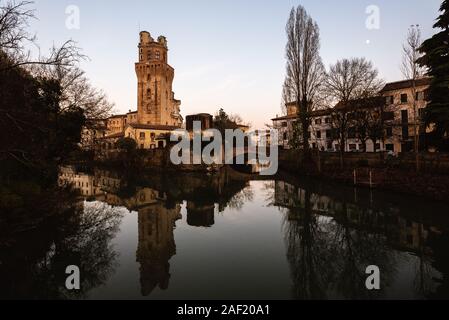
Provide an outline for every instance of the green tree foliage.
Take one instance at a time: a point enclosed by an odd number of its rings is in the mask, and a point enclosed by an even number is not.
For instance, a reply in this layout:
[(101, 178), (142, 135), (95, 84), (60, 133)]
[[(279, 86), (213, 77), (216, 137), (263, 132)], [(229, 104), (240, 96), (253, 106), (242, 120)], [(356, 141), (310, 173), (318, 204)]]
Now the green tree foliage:
[(434, 28), (442, 30), (429, 39), (424, 42), (419, 50), (423, 55), (418, 61), (419, 64), (428, 68), (428, 75), (432, 77), (432, 80), (429, 92), (429, 98), (430, 102), (426, 110), (425, 119), (427, 124), (435, 124), (433, 136), (437, 145), (442, 149), (449, 149), (448, 137), (449, 133), (449, 0), (444, 0), (440, 8), (441, 14), (436, 21)]

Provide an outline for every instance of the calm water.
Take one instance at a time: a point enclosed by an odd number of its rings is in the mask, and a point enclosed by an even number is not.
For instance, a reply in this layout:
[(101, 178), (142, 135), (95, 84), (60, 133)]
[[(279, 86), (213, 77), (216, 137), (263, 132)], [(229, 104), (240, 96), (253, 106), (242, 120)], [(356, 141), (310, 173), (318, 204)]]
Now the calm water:
[[(131, 180), (110, 172), (98, 170), (86, 174), (65, 167), (61, 173), (61, 183), (71, 182), (83, 195), (62, 218), (16, 235), (11, 239), (1, 241), (0, 270), (0, 297), (100, 299), (345, 299), (359, 298), (380, 299), (449, 298), (449, 206), (416, 198), (359, 190), (340, 185), (303, 180), (250, 181), (226, 172), (213, 176), (179, 175), (154, 175)], [(64, 289), (65, 265), (78, 264), (82, 277), (82, 291), (70, 294)], [(368, 292), (365, 287), (367, 265), (378, 265), (381, 271), (381, 291)]]

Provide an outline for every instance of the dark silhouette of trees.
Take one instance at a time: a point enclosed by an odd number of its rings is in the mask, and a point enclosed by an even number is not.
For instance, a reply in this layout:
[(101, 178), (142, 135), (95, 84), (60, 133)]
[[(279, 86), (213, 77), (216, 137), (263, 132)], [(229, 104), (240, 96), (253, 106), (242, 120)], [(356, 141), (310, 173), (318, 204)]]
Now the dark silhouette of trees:
[(449, 150), (449, 140), (448, 138), (449, 132), (449, 61), (449, 0), (444, 0), (440, 8), (441, 14), (433, 27), (441, 31), (425, 41), (418, 51), (424, 55), (418, 59), (419, 66), (426, 66), (428, 70), (427, 75), (432, 77), (429, 93), (429, 103), (426, 109), (424, 117), (427, 125), (434, 124), (434, 129), (432, 135), (433, 144), (441, 150)]
[(35, 11), (29, 8), (32, 2), (0, 1), (0, 123), (2, 130), (0, 141), (0, 179), (8, 184), (18, 180), (29, 180), (41, 186), (47, 187), (56, 182), (58, 165), (64, 162), (71, 154), (79, 149), (78, 145), (81, 139), (81, 128), (86, 125), (86, 119), (104, 119), (109, 113), (112, 107), (103, 93), (91, 87), (83, 72), (78, 67), (78, 63), (87, 57), (81, 54), (74, 41), (68, 40), (60, 47), (51, 48), (48, 57), (40, 56), (35, 58), (25, 48), (30, 45), (37, 46), (36, 37), (28, 32), (29, 21), (35, 18)]
[(35, 77), (27, 71), (21, 68), (8, 68), (12, 62), (6, 57), (4, 53), (0, 53), (0, 66), (4, 71), (0, 72), (0, 99), (2, 103), (0, 107), (0, 122), (2, 129), (2, 134), (0, 140), (0, 159), (2, 166), (0, 176), (8, 181), (31, 178), (44, 184), (56, 181), (57, 167), (76, 147), (80, 139), (81, 128), (85, 120), (83, 111), (79, 108), (73, 108), (63, 111), (60, 105), (61, 88), (58, 82), (52, 79), (41, 78)]

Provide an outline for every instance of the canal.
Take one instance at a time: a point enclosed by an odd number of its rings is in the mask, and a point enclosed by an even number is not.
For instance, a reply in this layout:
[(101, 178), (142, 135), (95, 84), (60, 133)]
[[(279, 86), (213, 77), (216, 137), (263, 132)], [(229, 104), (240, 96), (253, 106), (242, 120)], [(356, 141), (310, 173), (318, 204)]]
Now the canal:
[[(105, 170), (80, 171), (67, 166), (60, 172), (60, 185), (73, 185), (80, 195), (70, 200), (63, 213), (32, 228), (24, 228), (0, 241), (0, 298), (113, 299), (392, 299), (449, 298), (449, 207), (445, 204), (418, 198), (361, 189), (320, 181), (280, 176), (272, 180), (256, 180), (226, 172), (208, 175), (184, 174), (154, 174), (131, 178)], [(64, 287), (66, 265), (78, 265), (81, 271), (81, 291), (69, 293)], [(371, 292), (365, 288), (366, 268), (370, 265), (379, 266), (381, 276), (381, 290)]]

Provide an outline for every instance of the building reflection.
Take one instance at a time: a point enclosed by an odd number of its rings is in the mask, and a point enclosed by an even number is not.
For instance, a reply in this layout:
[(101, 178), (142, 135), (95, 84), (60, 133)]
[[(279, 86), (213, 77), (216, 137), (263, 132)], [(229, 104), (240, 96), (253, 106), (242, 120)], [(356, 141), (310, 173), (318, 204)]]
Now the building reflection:
[(187, 203), (187, 221), (188, 225), (196, 227), (212, 227), (216, 221), (214, 219), (215, 215), (215, 207), (216, 207), (214, 203), (210, 204), (202, 204), (197, 202), (189, 201)]
[[(442, 231), (438, 227), (429, 225), (422, 222), (414, 221), (412, 217), (407, 217), (396, 207), (384, 208), (367, 207), (353, 202), (343, 202), (334, 198), (330, 195), (326, 195), (310, 193), (310, 210), (312, 214), (327, 217), (333, 218), (336, 222), (343, 223), (353, 228), (362, 229), (369, 232), (386, 234), (391, 245), (404, 251), (419, 252), (423, 251), (429, 255), (432, 253), (430, 248), (425, 246), (429, 238), (433, 235), (440, 235)], [(298, 208), (305, 208), (306, 198), (306, 190), (283, 181), (277, 181), (275, 184), (275, 205), (291, 209)], [(295, 210), (288, 210), (290, 215)]]
[[(215, 222), (215, 213), (224, 211), (227, 206), (234, 206), (252, 193), (247, 190), (243, 192), (249, 186), (249, 182), (244, 180), (230, 183), (230, 177), (225, 172), (206, 179), (202, 176), (171, 177), (167, 179), (161, 176), (155, 175), (147, 182), (147, 186), (136, 186), (122, 178), (116, 173), (105, 170), (96, 170), (92, 173), (82, 173), (70, 167), (60, 169), (59, 185), (69, 185), (79, 191), (79, 195), (87, 200), (96, 201), (107, 204), (113, 207), (123, 207), (138, 213), (138, 244), (136, 252), (136, 260), (140, 265), (140, 278), (141, 292), (142, 296), (148, 296), (157, 288), (165, 291), (169, 286), (170, 276), (170, 260), (176, 253), (176, 246), (174, 236), (177, 221), (183, 218), (181, 214), (181, 204), (185, 203), (187, 225), (195, 227), (212, 227)], [(87, 186), (93, 189), (87, 190)]]
[[(290, 264), (296, 297), (301, 299), (306, 298), (349, 298), (353, 299), (368, 298), (376, 298), (385, 293), (369, 293), (364, 286), (365, 268), (372, 264), (378, 265), (382, 271), (382, 284), (387, 287), (397, 275), (397, 257), (390, 248), (409, 253), (416, 258), (414, 287), (419, 296), (429, 296), (435, 289), (437, 273), (433, 270), (435, 253), (435, 239), (441, 239), (444, 235), (440, 221), (435, 225), (430, 221), (413, 214), (413, 210), (404, 210), (404, 205), (394, 206), (385, 201), (373, 201), (372, 194), (365, 195), (364, 201), (355, 189), (344, 197), (340, 189), (337, 196), (334, 190), (313, 189), (282, 181), (275, 181), (273, 205), (283, 208), (285, 215), (284, 228), (288, 259)], [(442, 269), (443, 278), (448, 269)], [(422, 212), (419, 207), (416, 212)]]
[(168, 288), (170, 276), (170, 266), (169, 261), (176, 252), (176, 247), (174, 237), (174, 230), (176, 221), (182, 218), (180, 211), (180, 205), (177, 205), (173, 208), (169, 209), (161, 202), (146, 206), (138, 210), (138, 247), (136, 255), (137, 260), (140, 264), (140, 279), (142, 295), (147, 296), (154, 290), (156, 286), (163, 290)]

